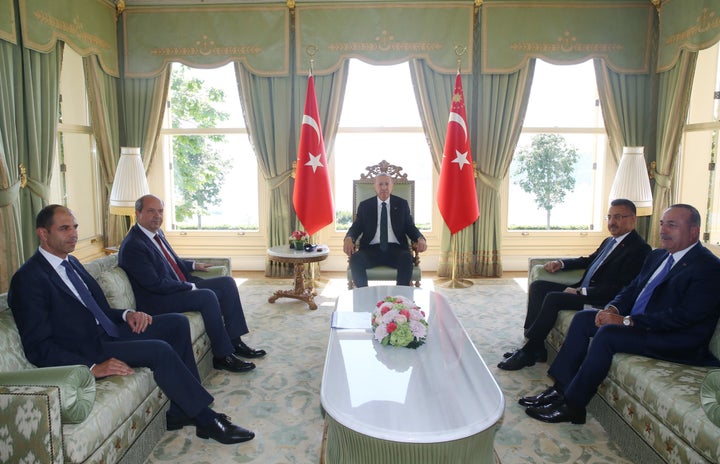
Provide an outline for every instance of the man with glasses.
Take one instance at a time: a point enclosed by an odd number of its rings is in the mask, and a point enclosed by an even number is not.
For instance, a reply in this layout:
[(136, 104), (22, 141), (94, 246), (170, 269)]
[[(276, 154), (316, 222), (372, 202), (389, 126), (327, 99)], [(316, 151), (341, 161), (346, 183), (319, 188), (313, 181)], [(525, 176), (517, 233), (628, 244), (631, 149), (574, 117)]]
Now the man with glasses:
[(635, 230), (636, 218), (636, 207), (632, 201), (625, 199), (616, 199), (611, 202), (607, 217), (607, 227), (612, 237), (606, 238), (595, 252), (589, 256), (571, 259), (550, 261), (543, 266), (545, 270), (552, 273), (576, 269), (586, 269), (581, 281), (569, 286), (554, 282), (539, 280), (533, 282), (528, 289), (528, 298), (527, 311), (524, 327), (527, 341), (523, 347), (515, 351), (504, 354), (505, 359), (498, 364), (499, 368), (505, 370), (517, 370), (548, 360), (544, 340), (551, 330), (560, 310), (581, 310), (586, 305), (602, 307), (636, 276), (651, 248)]

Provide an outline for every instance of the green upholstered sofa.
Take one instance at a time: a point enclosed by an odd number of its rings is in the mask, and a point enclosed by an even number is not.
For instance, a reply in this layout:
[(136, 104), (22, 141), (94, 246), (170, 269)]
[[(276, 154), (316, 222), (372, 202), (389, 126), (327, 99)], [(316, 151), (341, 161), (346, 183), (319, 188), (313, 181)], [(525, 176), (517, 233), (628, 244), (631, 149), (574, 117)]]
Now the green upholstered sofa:
[[(692, 463), (720, 462), (720, 369), (689, 366), (628, 354), (619, 354), (614, 357), (610, 372), (590, 404), (588, 409), (632, 461), (646, 464), (655, 462)], [(570, 271), (551, 274), (542, 269), (542, 264), (549, 259), (530, 259), (529, 282), (536, 279), (552, 280), (569, 284), (579, 281), (583, 271)], [(551, 360), (561, 346), (575, 311), (561, 311), (554, 327), (546, 341)], [(720, 325), (711, 341), (711, 349), (716, 356), (720, 356)]]
[[(54, 368), (36, 368), (25, 358), (17, 328), (7, 302), (7, 294), (0, 294), (0, 462), (77, 463), (142, 463), (165, 431), (165, 412), (168, 400), (155, 383), (149, 368), (139, 368), (130, 376), (114, 376), (96, 381), (86, 366), (66, 366)], [(116, 308), (134, 308), (135, 301), (127, 276), (117, 265), (117, 255), (110, 255), (93, 261), (84, 265), (102, 287), (111, 305)], [(195, 356), (201, 376), (205, 378), (212, 368), (209, 342), (199, 313), (186, 313), (190, 321)], [(212, 274), (202, 273), (201, 276), (230, 274), (229, 259), (200, 259), (214, 265)]]

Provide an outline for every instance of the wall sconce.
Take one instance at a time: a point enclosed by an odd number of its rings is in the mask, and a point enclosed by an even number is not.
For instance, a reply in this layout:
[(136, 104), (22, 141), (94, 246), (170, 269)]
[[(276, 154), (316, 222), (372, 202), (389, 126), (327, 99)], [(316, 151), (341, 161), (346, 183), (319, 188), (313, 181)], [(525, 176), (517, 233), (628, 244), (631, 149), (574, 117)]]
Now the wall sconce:
[(121, 147), (121, 154), (116, 171), (110, 196), (109, 213), (117, 215), (130, 216), (131, 225), (134, 225), (135, 217), (135, 201), (142, 196), (150, 193), (149, 187), (146, 176), (140, 153), (140, 148), (136, 147)]
[(636, 205), (637, 211), (637, 216), (647, 216), (652, 214), (652, 194), (649, 177), (644, 155), (644, 147), (623, 147), (623, 152), (618, 169), (615, 176), (610, 195), (610, 201), (620, 198), (625, 198), (632, 201)]

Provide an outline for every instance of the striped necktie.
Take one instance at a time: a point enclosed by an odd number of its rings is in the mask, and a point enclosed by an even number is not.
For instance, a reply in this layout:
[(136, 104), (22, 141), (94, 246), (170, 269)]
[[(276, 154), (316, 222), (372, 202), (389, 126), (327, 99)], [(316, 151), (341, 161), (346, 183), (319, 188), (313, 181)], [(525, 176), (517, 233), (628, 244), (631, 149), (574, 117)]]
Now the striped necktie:
[(380, 228), (380, 249), (385, 252), (388, 248), (388, 228), (387, 205), (383, 200), (381, 209)]
[(600, 255), (592, 262), (590, 267), (586, 273), (581, 283), (580, 287), (587, 288), (589, 285), (592, 277), (599, 267), (604, 261), (610, 253), (613, 248), (616, 241), (614, 238), (611, 238), (604, 247)]
[(649, 300), (654, 290), (667, 276), (674, 262), (673, 256), (669, 255), (665, 265), (655, 278), (646, 284), (645, 288), (641, 292), (635, 302), (631, 311), (631, 315), (636, 315), (644, 313)]
[(186, 282), (187, 280), (184, 274), (177, 263), (170, 254), (164, 245), (159, 235), (160, 234), (155, 234), (154, 238), (160, 247), (160, 248), (166, 259), (172, 268), (174, 272), (180, 281)]
[(116, 324), (112, 322), (99, 306), (84, 282), (77, 273), (72, 265), (69, 261), (65, 260), (61, 264), (66, 270), (66, 274), (78, 293), (82, 302), (91, 312), (97, 321), (106, 332), (110, 336), (117, 338), (119, 337), (119, 332)]

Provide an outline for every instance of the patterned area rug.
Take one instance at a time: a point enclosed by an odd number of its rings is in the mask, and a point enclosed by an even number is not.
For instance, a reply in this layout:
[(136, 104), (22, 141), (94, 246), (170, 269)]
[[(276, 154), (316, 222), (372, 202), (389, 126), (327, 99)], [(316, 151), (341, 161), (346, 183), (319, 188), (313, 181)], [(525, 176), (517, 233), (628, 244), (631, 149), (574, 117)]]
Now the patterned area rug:
[[(293, 283), (287, 279), (238, 279), (241, 296), (251, 331), (244, 339), (249, 345), (265, 348), (269, 356), (256, 362), (258, 367), (250, 373), (238, 374), (216, 371), (204, 383), (215, 398), (214, 409), (229, 415), (234, 422), (256, 432), (255, 440), (237, 445), (223, 445), (196, 437), (194, 426), (166, 433), (149, 458), (147, 463), (213, 464), (226, 463), (287, 464), (319, 464), (324, 420), (322, 416), (319, 393), (328, 335), (330, 317), (336, 296), (347, 290), (343, 279), (331, 279), (318, 283), (317, 311), (309, 311), (303, 302), (283, 297), (272, 305), (266, 301), (276, 289), (289, 290)], [(528, 418), (516, 401), (518, 397), (542, 391), (552, 381), (546, 376), (547, 364), (543, 363), (514, 372), (501, 371), (496, 367), (504, 351), (522, 345), (522, 323), (525, 314), (526, 278), (476, 279), (471, 287), (463, 289), (447, 289), (435, 286), (432, 280), (423, 280), (422, 288), (438, 291), (447, 299), (492, 372), (506, 397), (506, 409), (495, 439), (495, 453), (502, 464), (533, 463), (629, 463), (591, 415), (586, 425), (544, 424)]]

